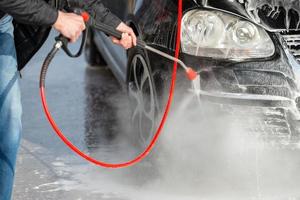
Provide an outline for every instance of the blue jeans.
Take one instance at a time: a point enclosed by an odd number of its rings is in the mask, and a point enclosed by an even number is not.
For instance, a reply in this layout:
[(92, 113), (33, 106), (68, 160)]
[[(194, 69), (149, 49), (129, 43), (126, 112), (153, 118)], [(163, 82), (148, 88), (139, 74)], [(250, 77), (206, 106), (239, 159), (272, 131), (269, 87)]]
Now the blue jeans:
[(16, 157), (20, 141), (20, 135), (22, 127), (21, 124), (21, 118), (22, 112), (20, 92), (19, 81), (19, 74), (17, 70), (16, 52), (14, 43), (12, 19), (9, 15), (0, 20), (0, 200), (10, 200), (12, 192), (15, 169)]

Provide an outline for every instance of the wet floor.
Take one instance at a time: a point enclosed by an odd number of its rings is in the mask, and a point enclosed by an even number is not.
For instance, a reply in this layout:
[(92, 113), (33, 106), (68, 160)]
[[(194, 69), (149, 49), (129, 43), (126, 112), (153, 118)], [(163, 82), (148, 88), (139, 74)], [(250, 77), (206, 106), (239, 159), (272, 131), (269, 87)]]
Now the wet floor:
[[(126, 199), (114, 186), (110, 187), (107, 175), (118, 173), (117, 171), (100, 169), (89, 164), (72, 154), (55, 135), (46, 120), (41, 108), (38, 86), (38, 79), (40, 67), (44, 57), (52, 45), (53, 36), (28, 65), (23, 72), (22, 87), (23, 99), (23, 138), (20, 151), (16, 176), (16, 185), (13, 199)], [(88, 67), (83, 57), (76, 59), (69, 59), (61, 52), (55, 59), (46, 82), (49, 106), (58, 124), (63, 131), (76, 145), (87, 153), (94, 154), (98, 158), (107, 161), (124, 161), (135, 154), (136, 150), (130, 145), (117, 127), (121, 116), (119, 116), (117, 99), (124, 98), (125, 93), (106, 67), (97, 69)], [(110, 155), (115, 155), (112, 160)], [(124, 137), (121, 141), (120, 136)]]
[[(296, 199), (299, 194), (300, 178), (298, 170), (300, 163), (298, 151), (265, 150), (258, 145), (254, 138), (244, 137), (242, 129), (236, 126), (229, 126), (223, 115), (206, 116), (198, 115), (201, 109), (192, 108), (192, 112), (188, 113), (182, 110), (190, 106), (188, 102), (182, 102), (182, 108), (172, 112), (174, 116), (168, 123), (162, 140), (159, 145), (147, 160), (132, 168), (117, 170), (99, 168), (77, 157), (57, 138), (47, 122), (42, 110), (39, 94), (38, 85), (40, 66), (45, 55), (52, 45), (53, 37), (51, 37), (43, 48), (34, 58), (23, 72), (22, 88), (24, 113), (23, 118), (24, 131), (17, 166), (14, 200), (55, 200), (60, 199), (71, 200), (78, 199), (105, 200), (188, 199)], [(76, 59), (69, 59), (61, 52), (55, 59), (49, 72), (46, 84), (49, 107), (62, 130), (79, 148), (99, 159), (112, 162), (120, 162), (134, 157), (139, 151), (128, 138), (130, 132), (126, 94), (108, 69), (104, 67), (95, 69), (87, 66), (83, 57)], [(212, 126), (211, 121), (217, 123)]]
[[(39, 199), (98, 199), (110, 199), (115, 200), (122, 199), (136, 199), (136, 195), (139, 197), (144, 196), (143, 192), (139, 192), (143, 186), (148, 184), (146, 180), (151, 180), (154, 175), (147, 161), (133, 168), (117, 170), (99, 168), (74, 155), (56, 136), (47, 122), (41, 106), (38, 85), (40, 67), (46, 54), (53, 45), (53, 33), (46, 44), (28, 65), (26, 69), (22, 72), (23, 78), (21, 82), (22, 86), (23, 116), (23, 136), (18, 159), (14, 195), (14, 199), (26, 200)], [(76, 59), (67, 58), (62, 51), (55, 58), (50, 68), (46, 82), (47, 96), (50, 109), (58, 125), (70, 140), (78, 147), (86, 153), (106, 162), (122, 162), (127, 161), (137, 155), (139, 151), (129, 139), (128, 108), (127, 94), (106, 66), (98, 68), (89, 67), (83, 57)]]

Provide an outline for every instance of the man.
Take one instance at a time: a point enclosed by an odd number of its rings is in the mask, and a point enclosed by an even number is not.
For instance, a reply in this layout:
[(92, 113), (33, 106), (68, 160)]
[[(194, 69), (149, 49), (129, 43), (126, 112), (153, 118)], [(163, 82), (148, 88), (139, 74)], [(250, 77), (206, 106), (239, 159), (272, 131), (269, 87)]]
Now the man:
[[(20, 90), (18, 81), (19, 75), (17, 68), (17, 57), (14, 40), (14, 28), (12, 22), (12, 17), (18, 22), (25, 24), (32, 24), (44, 27), (52, 26), (72, 42), (76, 41), (85, 27), (82, 17), (75, 14), (59, 11), (42, 0), (0, 0), (0, 200), (7, 200), (11, 199), (12, 188), (15, 168), (16, 156), (19, 144), (21, 129), (21, 115), (22, 111), (20, 97)], [(60, 0), (53, 0), (52, 5), (61, 8), (67, 5), (75, 5), (83, 7), (87, 11), (97, 20), (105, 23), (124, 33), (121, 41), (113, 37), (113, 42), (122, 46), (127, 49), (136, 45), (136, 37), (132, 29), (125, 24), (102, 5), (101, 1), (97, 0)], [(17, 30), (15, 33), (21, 35), (23, 39), (17, 41), (16, 46), (21, 46), (23, 51), (18, 51), (18, 59), (22, 66), (28, 61), (39, 48), (44, 40), (36, 35), (28, 37), (28, 31), (21, 33)], [(49, 34), (43, 30), (43, 34)], [(23, 42), (27, 45), (22, 46)]]

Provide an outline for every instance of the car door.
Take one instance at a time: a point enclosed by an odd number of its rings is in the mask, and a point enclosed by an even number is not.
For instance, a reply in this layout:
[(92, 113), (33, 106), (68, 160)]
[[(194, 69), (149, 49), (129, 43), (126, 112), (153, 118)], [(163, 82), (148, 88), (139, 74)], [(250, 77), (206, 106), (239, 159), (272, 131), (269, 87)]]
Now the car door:
[[(114, 74), (120, 81), (125, 82), (126, 81), (127, 65), (127, 56), (126, 51), (122, 48), (112, 43), (109, 37), (108, 37), (104, 34), (100, 32), (96, 31), (95, 36), (95, 42), (99, 50), (106, 61), (108, 65)], [(128, 13), (128, 9), (134, 0), (104, 0), (102, 1), (105, 6), (111, 10), (111, 12), (118, 16), (121, 20), (126, 21), (126, 20)]]
[(125, 20), (128, 12), (128, 8), (132, 0), (102, 0), (103, 4), (108, 8), (121, 19), (124, 20)]

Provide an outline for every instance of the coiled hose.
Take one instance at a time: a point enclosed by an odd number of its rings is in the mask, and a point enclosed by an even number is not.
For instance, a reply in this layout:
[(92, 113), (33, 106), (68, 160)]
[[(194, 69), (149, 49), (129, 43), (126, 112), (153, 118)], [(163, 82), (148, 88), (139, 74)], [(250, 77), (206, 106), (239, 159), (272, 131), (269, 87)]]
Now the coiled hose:
[[(55, 122), (48, 108), (45, 91), (45, 82), (48, 68), (56, 54), (59, 50), (64, 45), (62, 41), (58, 40), (55, 44), (53, 48), (47, 56), (42, 66), (40, 77), (40, 94), (44, 111), (46, 115), (49, 122), (60, 139), (73, 151), (78, 155), (83, 158), (92, 163), (98, 166), (106, 168), (122, 168), (131, 166), (138, 163), (148, 156), (151, 151), (154, 147), (157, 142), (160, 135), (167, 119), (171, 106), (173, 99), (175, 88), (176, 79), (177, 73), (177, 62), (174, 62), (173, 68), (171, 85), (168, 99), (165, 111), (162, 118), (161, 122), (151, 142), (147, 148), (142, 153), (132, 160), (122, 163), (108, 163), (101, 161), (95, 159), (86, 154), (79, 149), (70, 141), (66, 137), (61, 131)], [(180, 44), (182, 9), (182, 0), (178, 0), (178, 25), (176, 45), (175, 56), (178, 59), (179, 56)]]

